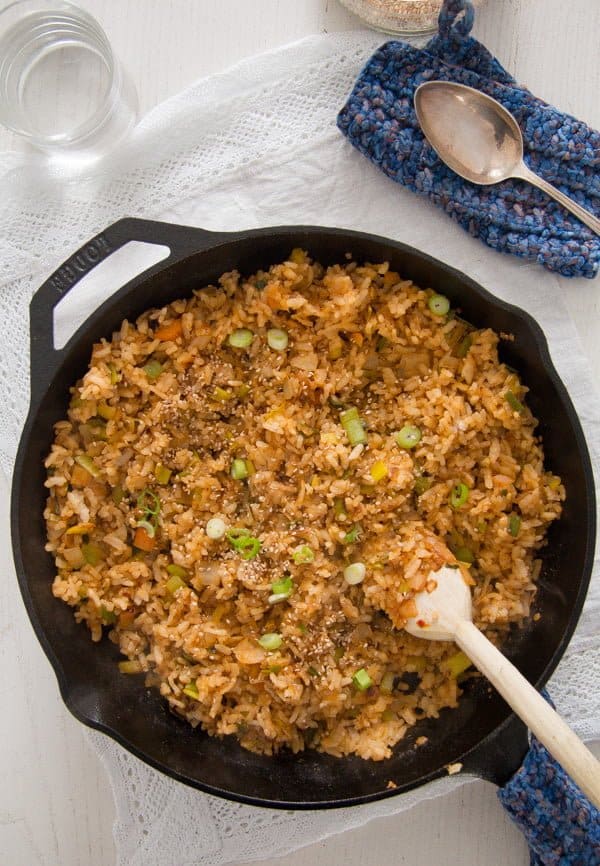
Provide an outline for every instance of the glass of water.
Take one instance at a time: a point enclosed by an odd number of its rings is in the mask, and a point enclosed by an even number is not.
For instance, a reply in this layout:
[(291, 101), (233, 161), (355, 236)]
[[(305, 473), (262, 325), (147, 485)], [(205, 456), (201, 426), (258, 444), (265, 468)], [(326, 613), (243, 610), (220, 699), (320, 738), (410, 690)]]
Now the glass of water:
[(88, 159), (97, 158), (119, 143), (135, 124), (137, 117), (137, 97), (134, 88), (114, 55), (104, 32), (92, 16), (66, 0), (17, 0), (2, 8), (0, 0), (0, 123), (27, 139), (32, 145), (56, 155), (68, 157), (82, 156)]

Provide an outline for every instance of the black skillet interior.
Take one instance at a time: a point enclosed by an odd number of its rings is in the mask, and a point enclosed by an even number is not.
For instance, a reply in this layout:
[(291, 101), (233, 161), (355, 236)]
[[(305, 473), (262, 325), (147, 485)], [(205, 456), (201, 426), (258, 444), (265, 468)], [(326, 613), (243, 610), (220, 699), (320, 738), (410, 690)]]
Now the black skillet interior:
[[(145, 761), (175, 778), (212, 793), (258, 805), (288, 808), (319, 808), (351, 805), (399, 793), (445, 774), (447, 763), (462, 762), (465, 770), (500, 784), (513, 773), (526, 749), (526, 733), (504, 702), (480, 680), (470, 682), (457, 710), (443, 712), (438, 720), (420, 723), (387, 761), (376, 763), (353, 758), (337, 759), (311, 751), (295, 756), (286, 752), (273, 758), (247, 753), (231, 738), (220, 740), (204, 735), (171, 715), (156, 692), (145, 689), (140, 679), (117, 674), (117, 650), (106, 638), (100, 645), (92, 644), (84, 627), (76, 624), (70, 608), (52, 597), (53, 561), (44, 550), (45, 530), (42, 514), (45, 500), (43, 461), (51, 445), (53, 424), (65, 415), (71, 386), (85, 371), (93, 342), (117, 328), (124, 317), (132, 319), (151, 306), (161, 306), (217, 278), (222, 272), (236, 268), (245, 274), (285, 258), (293, 246), (303, 247), (324, 264), (343, 261), (347, 252), (362, 261), (390, 260), (392, 267), (419, 285), (441, 290), (471, 323), (515, 335), (514, 342), (503, 342), (502, 359), (517, 369), (530, 389), (527, 402), (540, 421), (548, 468), (562, 476), (569, 492), (562, 519), (551, 528), (535, 608), (542, 618), (511, 636), (504, 648), (528, 679), (540, 686), (544, 684), (561, 656), (578, 619), (590, 577), (595, 535), (594, 491), (590, 460), (576, 413), (550, 361), (542, 332), (529, 316), (493, 297), (463, 274), (411, 248), (389, 240), (339, 229), (312, 227), (276, 228), (230, 234), (214, 234), (191, 228), (134, 220), (121, 220), (88, 243), (43, 285), (32, 302), (32, 404), (20, 445), (13, 482), (12, 503), (13, 548), (21, 590), (36, 633), (56, 673), (66, 706), (85, 724), (103, 730)], [(52, 310), (62, 295), (100, 260), (131, 239), (170, 245), (171, 257), (128, 283), (91, 315), (62, 351), (54, 351), (52, 340)], [(428, 745), (415, 749), (414, 738), (426, 734)]]

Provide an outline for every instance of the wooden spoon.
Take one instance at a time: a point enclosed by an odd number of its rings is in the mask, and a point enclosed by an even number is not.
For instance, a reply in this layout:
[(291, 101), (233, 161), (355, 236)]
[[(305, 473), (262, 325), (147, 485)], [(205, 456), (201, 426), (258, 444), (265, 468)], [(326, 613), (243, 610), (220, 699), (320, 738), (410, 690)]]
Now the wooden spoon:
[(527, 725), (596, 807), (600, 809), (600, 763), (578, 737), (516, 668), (481, 632), (472, 622), (471, 594), (459, 568), (446, 565), (428, 576), (438, 585), (431, 591), (424, 590), (415, 596), (417, 614), (406, 622), (405, 629), (414, 636), (432, 640), (455, 641), (477, 667), (490, 681), (514, 711)]

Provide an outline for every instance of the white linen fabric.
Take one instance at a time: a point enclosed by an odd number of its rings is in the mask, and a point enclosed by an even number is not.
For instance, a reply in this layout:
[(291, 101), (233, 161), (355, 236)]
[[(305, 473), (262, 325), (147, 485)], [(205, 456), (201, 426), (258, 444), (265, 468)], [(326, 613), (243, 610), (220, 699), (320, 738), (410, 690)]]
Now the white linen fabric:
[[(0, 316), (4, 324), (0, 353), (5, 398), (0, 407), (0, 465), (10, 474), (28, 402), (28, 303), (37, 285), (85, 240), (123, 215), (157, 218), (221, 231), (281, 224), (325, 224), (368, 231), (405, 241), (463, 270), (495, 294), (526, 309), (540, 323), (548, 339), (551, 355), (580, 415), (598, 472), (600, 448), (600, 411), (588, 365), (561, 296), (576, 289), (577, 281), (566, 281), (534, 265), (495, 253), (469, 236), (436, 209), (390, 181), (351, 148), (335, 128), (335, 118), (362, 64), (383, 38), (371, 32), (359, 32), (313, 37), (246, 61), (224, 73), (207, 78), (153, 110), (137, 128), (125, 146), (94, 169), (71, 174), (60, 168), (48, 169), (36, 155), (0, 155), (0, 250)], [(276, 856), (381, 816), (399, 812), (468, 781), (460, 774), (383, 802), (332, 812), (284, 812), (238, 805), (196, 792), (152, 770), (101, 734), (89, 734), (111, 778), (117, 810), (115, 833), (119, 866), (214, 866)], [(549, 687), (561, 714), (586, 740), (600, 737), (600, 637), (597, 626), (600, 603), (599, 561), (578, 629)], [(74, 291), (61, 315), (71, 328), (124, 281), (118, 267), (107, 264), (94, 284), (93, 294)]]

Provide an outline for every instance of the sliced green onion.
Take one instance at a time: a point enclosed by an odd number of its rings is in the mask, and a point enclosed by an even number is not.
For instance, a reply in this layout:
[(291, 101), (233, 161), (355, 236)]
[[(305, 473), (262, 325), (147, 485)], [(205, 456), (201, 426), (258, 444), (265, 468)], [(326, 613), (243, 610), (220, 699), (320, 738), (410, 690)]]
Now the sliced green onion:
[(222, 538), (225, 534), (227, 528), (225, 522), (220, 518), (216, 517), (208, 520), (206, 527), (206, 534), (210, 539), (215, 540)]
[(180, 576), (174, 575), (166, 582), (165, 587), (166, 591), (173, 596), (179, 589), (188, 586)]
[(288, 597), (292, 594), (293, 590), (293, 579), (289, 576), (273, 583), (271, 588), (273, 594), (284, 595)]
[(372, 679), (364, 668), (360, 668), (352, 677), (352, 681), (356, 688), (360, 691), (366, 691), (373, 683)]
[(337, 520), (341, 520), (346, 518), (347, 516), (346, 508), (344, 499), (339, 497), (334, 500), (334, 515)]
[(124, 674), (136, 674), (142, 672), (142, 668), (140, 662), (135, 660), (128, 660), (124, 661), (120, 661), (118, 664), (119, 671)]
[(440, 294), (435, 294), (428, 300), (428, 306), (431, 312), (438, 316), (446, 316), (450, 309), (450, 303), (447, 297)]
[(343, 572), (343, 576), (346, 583), (352, 586), (359, 584), (364, 580), (366, 573), (366, 567), (364, 563), (360, 562), (355, 562), (346, 567)]
[(147, 520), (142, 519), (136, 523), (136, 527), (143, 528), (149, 537), (150, 538), (154, 538), (156, 533), (156, 527), (151, 523)]
[(149, 381), (154, 381), (160, 376), (163, 371), (163, 365), (159, 361), (155, 360), (151, 360), (143, 368)]
[(394, 435), (395, 440), (400, 447), (406, 449), (412, 449), (419, 443), (422, 437), (422, 434), (419, 428), (413, 425), (406, 425)]
[(136, 503), (139, 510), (151, 516), (157, 516), (160, 511), (160, 501), (159, 497), (146, 487), (139, 495)]
[(293, 560), (297, 564), (304, 564), (313, 562), (316, 556), (310, 546), (306, 545), (302, 545), (295, 550), (292, 555)]
[(360, 524), (356, 524), (352, 529), (343, 536), (342, 541), (345, 544), (351, 544), (355, 543), (360, 539), (362, 532), (362, 528)]
[(455, 548), (454, 552), (456, 559), (462, 562), (466, 563), (471, 564), (475, 561), (475, 557), (473, 551), (469, 547), (465, 546), (459, 546)]
[(199, 700), (199, 692), (196, 683), (190, 683), (183, 688), (183, 693), (187, 696), (194, 699)]
[(251, 330), (244, 328), (240, 328), (233, 331), (228, 338), (228, 344), (235, 348), (248, 348), (252, 343), (254, 336), (253, 332)]
[(248, 478), (249, 474), (249, 470), (246, 459), (237, 458), (232, 461), (231, 470), (231, 477), (235, 480), (244, 480)]
[(186, 569), (178, 565), (174, 564), (169, 564), (166, 568), (167, 573), (172, 576), (177, 577), (184, 579), (188, 577), (188, 573)]
[(364, 444), (367, 442), (367, 437), (363, 422), (362, 422), (357, 407), (353, 407), (340, 413), (340, 421), (343, 428), (347, 435), (351, 445)]
[(414, 486), (414, 491), (417, 496), (420, 496), (424, 493), (431, 488), (433, 482), (431, 478), (427, 476), (420, 476), (415, 479)]
[(275, 351), (282, 352), (288, 347), (289, 339), (287, 332), (281, 329), (274, 328), (267, 331), (267, 342), (270, 348)]
[(383, 460), (377, 460), (373, 465), (370, 470), (370, 474), (374, 482), (377, 483), (385, 478), (388, 474), (388, 468), (386, 462)]
[(250, 535), (249, 530), (241, 528), (233, 528), (226, 533), (226, 537), (232, 548), (239, 552), (243, 559), (247, 561), (253, 559), (259, 552), (262, 544), (260, 540)]
[(158, 464), (155, 469), (155, 477), (159, 485), (166, 485), (169, 481), (172, 474), (172, 470), (166, 467), (161, 464)]
[(450, 672), (451, 676), (455, 678), (472, 666), (472, 663), (468, 656), (463, 652), (459, 651), (447, 659), (442, 665)]
[(382, 678), (380, 685), (380, 691), (385, 694), (390, 694), (394, 691), (395, 674), (391, 672), (386, 672)]
[(452, 488), (449, 499), (449, 503), (453, 509), (458, 509), (467, 502), (469, 498), (469, 487), (461, 482), (454, 485)]
[(95, 478), (99, 477), (101, 473), (99, 467), (95, 464), (93, 460), (90, 456), (85, 454), (75, 456), (75, 462), (79, 465)]
[(103, 604), (100, 609), (101, 618), (103, 623), (107, 625), (114, 625), (117, 621), (117, 614), (113, 611), (107, 609)]
[(509, 519), (508, 526), (509, 532), (513, 537), (517, 537), (519, 533), (521, 524), (521, 519), (517, 514), (512, 514)]
[(108, 364), (108, 368), (110, 372), (110, 377), (111, 385), (115, 385), (119, 382), (121, 377), (116, 368), (113, 364)]
[(96, 544), (90, 542), (81, 546), (81, 551), (85, 561), (88, 564), (94, 566), (98, 565), (104, 558), (104, 550)]
[(241, 399), (243, 399), (250, 393), (250, 388), (247, 384), (243, 383), (236, 389), (236, 396)]
[(264, 649), (268, 651), (273, 651), (279, 649), (283, 642), (282, 636), (277, 633), (267, 633), (258, 638), (258, 644)]
[(508, 403), (512, 410), (521, 413), (525, 412), (525, 407), (523, 403), (517, 398), (513, 392), (509, 390), (505, 394), (505, 399)]
[(116, 407), (111, 406), (105, 402), (99, 402), (97, 410), (99, 416), (106, 421), (108, 421), (114, 418), (117, 411)]
[(233, 393), (230, 391), (217, 386), (214, 390), (213, 395), (214, 399), (220, 402), (226, 402), (234, 397)]

